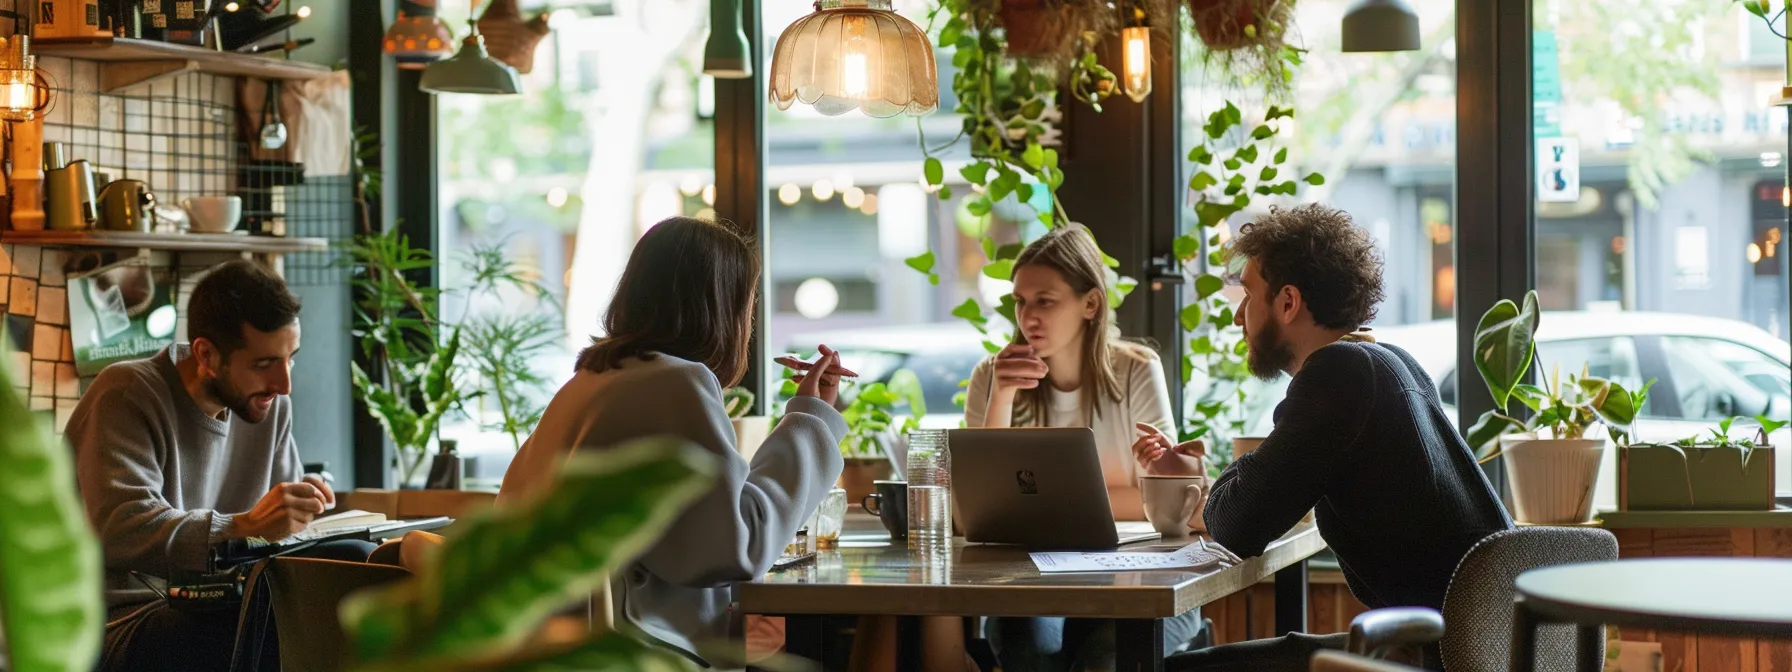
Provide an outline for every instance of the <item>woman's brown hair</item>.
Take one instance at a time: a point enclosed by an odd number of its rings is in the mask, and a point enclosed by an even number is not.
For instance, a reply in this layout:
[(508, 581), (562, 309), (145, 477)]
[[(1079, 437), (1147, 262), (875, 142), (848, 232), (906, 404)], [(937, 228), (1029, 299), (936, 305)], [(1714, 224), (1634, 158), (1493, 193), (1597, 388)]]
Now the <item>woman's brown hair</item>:
[[(1093, 239), (1082, 226), (1071, 225), (1056, 228), (1024, 248), (1015, 261), (1014, 270), (1030, 265), (1050, 268), (1058, 272), (1079, 299), (1093, 291), (1098, 292), (1102, 306), (1086, 324), (1081, 355), (1084, 381), (1080, 388), (1081, 405), (1089, 415), (1084, 420), (1093, 423), (1101, 395), (1118, 402), (1122, 395), (1115, 365), (1115, 347), (1123, 345), (1111, 328), (1111, 311), (1108, 307), (1107, 269)], [(1014, 426), (1044, 425), (1050, 403), (1050, 373), (1035, 388), (1018, 390), (1014, 404)], [(1013, 344), (1026, 344), (1025, 334), (1016, 327)]]
[(670, 217), (656, 224), (637, 242), (622, 275), (603, 323), (606, 335), (593, 341), (578, 357), (578, 367), (599, 373), (621, 366), (626, 357), (648, 359), (658, 352), (707, 365), (724, 388), (738, 384), (747, 372), (760, 267), (751, 241), (723, 225), (685, 217)]

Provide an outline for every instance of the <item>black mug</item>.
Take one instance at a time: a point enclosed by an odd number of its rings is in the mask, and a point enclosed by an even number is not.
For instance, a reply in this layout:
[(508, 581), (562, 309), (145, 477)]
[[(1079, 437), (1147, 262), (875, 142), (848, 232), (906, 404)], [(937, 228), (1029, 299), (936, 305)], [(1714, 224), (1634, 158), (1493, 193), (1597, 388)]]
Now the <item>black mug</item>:
[[(874, 482), (875, 492), (866, 495), (860, 503), (867, 513), (878, 516), (893, 540), (906, 539), (908, 522), (907, 509), (907, 482), (879, 480)], [(875, 508), (873, 502), (878, 503)]]

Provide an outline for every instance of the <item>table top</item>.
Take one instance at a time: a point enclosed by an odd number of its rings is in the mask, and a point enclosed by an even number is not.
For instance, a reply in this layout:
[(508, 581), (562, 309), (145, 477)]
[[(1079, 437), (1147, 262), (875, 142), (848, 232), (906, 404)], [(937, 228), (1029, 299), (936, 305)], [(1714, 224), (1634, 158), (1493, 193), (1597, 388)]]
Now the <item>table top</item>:
[(1654, 558), (1553, 566), (1520, 574), (1515, 585), (1533, 611), (1558, 621), (1758, 637), (1792, 637), (1792, 560), (1745, 558)]
[[(839, 548), (819, 552), (814, 562), (771, 573), (757, 581), (737, 586), (737, 597), (745, 613), (772, 614), (1055, 616), (1122, 618), (1158, 618), (1175, 616), (1246, 588), (1326, 548), (1314, 524), (1302, 523), (1268, 547), (1264, 554), (1239, 565), (1205, 573), (1166, 571), (1111, 573), (1039, 573), (1026, 550), (1014, 546), (967, 544), (957, 537), (949, 547), (911, 548), (904, 542), (892, 543), (873, 517), (849, 516)], [(1188, 538), (1143, 542), (1122, 547), (1124, 551), (1170, 550), (1194, 542)]]

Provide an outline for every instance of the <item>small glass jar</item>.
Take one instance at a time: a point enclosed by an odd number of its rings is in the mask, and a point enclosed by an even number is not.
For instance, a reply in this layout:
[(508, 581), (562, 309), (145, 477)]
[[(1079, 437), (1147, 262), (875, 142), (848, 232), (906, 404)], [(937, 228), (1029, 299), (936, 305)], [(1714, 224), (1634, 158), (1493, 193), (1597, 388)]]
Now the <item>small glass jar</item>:
[(819, 549), (828, 549), (837, 547), (842, 530), (846, 509), (846, 491), (836, 486), (824, 496), (809, 528), (815, 540), (815, 546)]

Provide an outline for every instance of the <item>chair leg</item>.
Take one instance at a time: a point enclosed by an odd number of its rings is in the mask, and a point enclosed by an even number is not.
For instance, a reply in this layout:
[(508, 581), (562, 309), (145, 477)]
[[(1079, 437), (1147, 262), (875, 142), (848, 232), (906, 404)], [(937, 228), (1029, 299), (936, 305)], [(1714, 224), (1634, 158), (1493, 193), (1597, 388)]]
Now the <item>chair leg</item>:
[(1514, 600), (1509, 664), (1508, 669), (1512, 672), (1534, 672), (1536, 655), (1536, 628), (1540, 620), (1530, 611), (1522, 596)]
[(1583, 625), (1577, 626), (1577, 669), (1583, 672), (1598, 672), (1604, 669), (1603, 645), (1605, 636), (1603, 625)]

